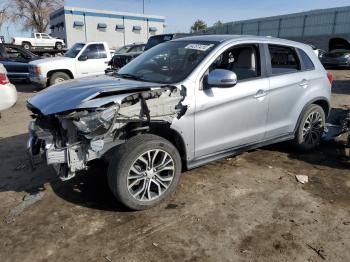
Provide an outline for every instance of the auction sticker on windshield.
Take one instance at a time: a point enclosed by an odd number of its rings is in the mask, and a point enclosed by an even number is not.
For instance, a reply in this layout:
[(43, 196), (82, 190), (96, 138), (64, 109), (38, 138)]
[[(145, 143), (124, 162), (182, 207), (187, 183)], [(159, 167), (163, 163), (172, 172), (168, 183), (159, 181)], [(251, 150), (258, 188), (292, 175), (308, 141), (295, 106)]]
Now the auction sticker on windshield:
[(209, 45), (197, 44), (188, 44), (185, 48), (185, 49), (189, 49), (201, 51), (206, 51), (215, 45), (211, 44)]

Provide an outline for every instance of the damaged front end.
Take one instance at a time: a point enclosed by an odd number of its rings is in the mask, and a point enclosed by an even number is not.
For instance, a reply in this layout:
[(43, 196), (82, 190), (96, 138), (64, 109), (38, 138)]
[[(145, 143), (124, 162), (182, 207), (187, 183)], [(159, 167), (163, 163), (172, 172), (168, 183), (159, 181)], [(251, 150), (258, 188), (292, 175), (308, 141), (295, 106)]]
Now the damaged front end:
[(43, 159), (53, 167), (62, 180), (67, 180), (75, 176), (76, 172), (86, 170), (90, 161), (104, 157), (108, 151), (123, 143), (132, 136), (141, 132), (147, 132), (153, 124), (162, 123), (170, 126), (175, 118), (180, 118), (185, 114), (187, 107), (182, 104), (186, 95), (186, 90), (183, 85), (180, 89), (173, 86), (162, 86), (158, 87), (151, 87), (123, 92), (116, 90), (109, 90), (95, 93), (82, 100), (75, 108), (50, 114), (44, 114), (32, 101), (28, 101), (28, 109), (32, 111), (33, 120), (29, 124), (29, 137), (27, 148), (33, 167)]

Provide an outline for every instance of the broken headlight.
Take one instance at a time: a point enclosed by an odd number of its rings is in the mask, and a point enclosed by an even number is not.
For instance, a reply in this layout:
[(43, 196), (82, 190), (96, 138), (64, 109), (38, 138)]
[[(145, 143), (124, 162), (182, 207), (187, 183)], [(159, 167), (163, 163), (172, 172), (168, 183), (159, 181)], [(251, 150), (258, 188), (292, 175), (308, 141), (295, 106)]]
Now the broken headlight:
[(98, 110), (94, 112), (88, 113), (89, 114), (79, 116), (76, 120), (73, 121), (74, 125), (78, 128), (78, 130), (86, 134), (93, 133), (97, 135), (101, 135), (108, 131), (111, 126), (113, 123), (115, 116), (119, 110), (119, 106), (118, 105), (114, 105), (112, 106), (107, 108), (103, 110)]

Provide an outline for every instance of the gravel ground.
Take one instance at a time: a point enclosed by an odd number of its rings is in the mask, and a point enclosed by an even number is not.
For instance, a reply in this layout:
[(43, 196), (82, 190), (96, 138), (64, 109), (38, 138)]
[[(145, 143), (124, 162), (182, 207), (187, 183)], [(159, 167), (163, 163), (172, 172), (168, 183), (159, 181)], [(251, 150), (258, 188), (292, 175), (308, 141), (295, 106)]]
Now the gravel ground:
[[(225, 159), (184, 173), (176, 194), (169, 200), (150, 210), (139, 212), (131, 212), (118, 205), (109, 191), (106, 182), (105, 167), (101, 165), (67, 182), (61, 182), (50, 168), (41, 166), (32, 172), (25, 155), (26, 131), (30, 117), (24, 102), (38, 90), (30, 86), (18, 84), (19, 102), (12, 108), (2, 113), (0, 121), (0, 217), (0, 261), (202, 261), (350, 261), (350, 165), (344, 144), (344, 138), (323, 144), (314, 152), (303, 154), (292, 151), (287, 144), (276, 145), (245, 153), (236, 157)], [(334, 71), (336, 80), (333, 90), (333, 108), (343, 108), (350, 105), (350, 72), (345, 70)], [(302, 185), (296, 181), (295, 175), (309, 175), (309, 183)]]

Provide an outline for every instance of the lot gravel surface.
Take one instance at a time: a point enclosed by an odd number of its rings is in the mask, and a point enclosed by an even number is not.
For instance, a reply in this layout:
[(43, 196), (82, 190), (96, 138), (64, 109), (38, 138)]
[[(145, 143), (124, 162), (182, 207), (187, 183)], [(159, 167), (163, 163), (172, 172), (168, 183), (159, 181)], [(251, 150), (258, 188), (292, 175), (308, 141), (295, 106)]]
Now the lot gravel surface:
[[(19, 102), (12, 108), (2, 113), (0, 126), (0, 261), (7, 261), (209, 261), (350, 261), (350, 164), (343, 137), (331, 142), (324, 143), (315, 151), (302, 154), (294, 151), (286, 144), (274, 145), (229, 158), (183, 173), (177, 193), (170, 199), (149, 211), (132, 212), (118, 205), (109, 191), (106, 181), (106, 168), (101, 164), (67, 182), (61, 182), (50, 168), (40, 166), (32, 172), (25, 153), (27, 127), (30, 117), (25, 107), (26, 99), (39, 91), (29, 85), (16, 84), (19, 94)], [(336, 80), (333, 90), (333, 109), (342, 110), (350, 105), (350, 71), (340, 70), (334, 72)], [(308, 175), (309, 182), (303, 185), (295, 179), (295, 175)]]

